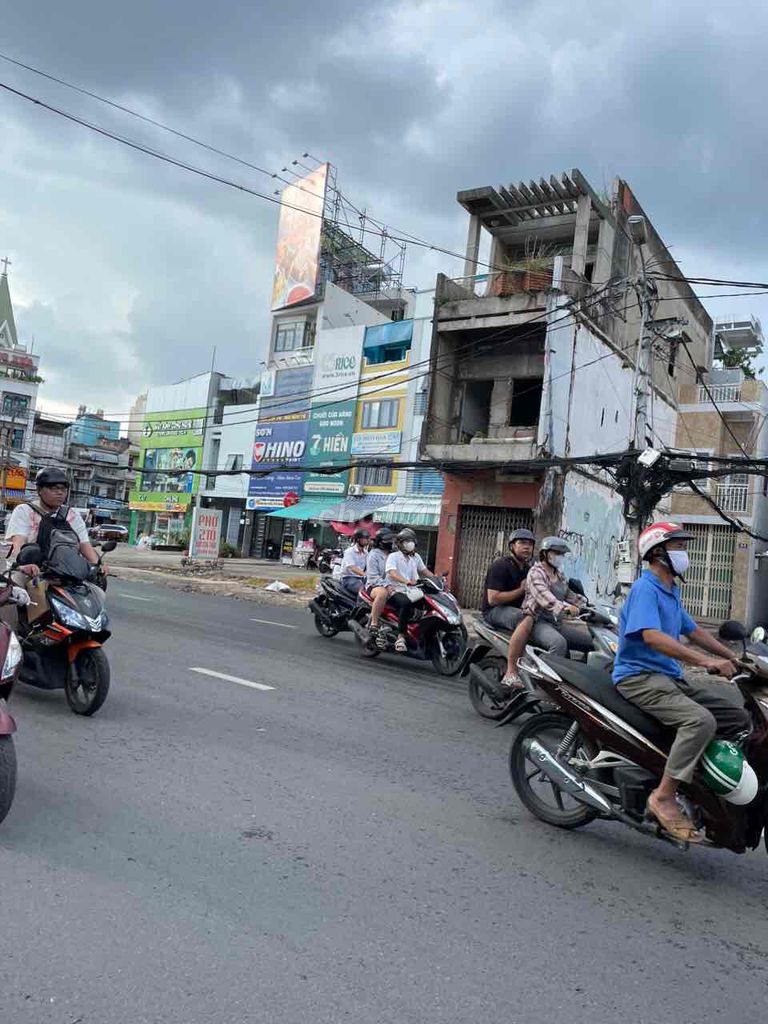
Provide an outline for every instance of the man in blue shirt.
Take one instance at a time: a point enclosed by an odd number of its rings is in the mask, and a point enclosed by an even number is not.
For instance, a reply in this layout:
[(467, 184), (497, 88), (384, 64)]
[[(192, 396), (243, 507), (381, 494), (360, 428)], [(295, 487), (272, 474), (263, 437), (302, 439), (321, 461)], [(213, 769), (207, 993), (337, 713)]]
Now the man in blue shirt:
[[(655, 522), (639, 535), (639, 554), (649, 565), (632, 587), (621, 613), (618, 652), (612, 677), (622, 695), (677, 732), (669, 753), (664, 776), (648, 800), (648, 809), (666, 831), (681, 840), (696, 842), (702, 839), (676, 799), (679, 783), (691, 781), (698, 761), (715, 733), (734, 739), (749, 728), (750, 720), (735, 689), (697, 686), (685, 680), (680, 661), (730, 679), (737, 671), (731, 651), (694, 622), (682, 604), (676, 578), (682, 579), (688, 568), (687, 544), (694, 536), (673, 522)], [(708, 653), (700, 653), (680, 640), (681, 635)]]

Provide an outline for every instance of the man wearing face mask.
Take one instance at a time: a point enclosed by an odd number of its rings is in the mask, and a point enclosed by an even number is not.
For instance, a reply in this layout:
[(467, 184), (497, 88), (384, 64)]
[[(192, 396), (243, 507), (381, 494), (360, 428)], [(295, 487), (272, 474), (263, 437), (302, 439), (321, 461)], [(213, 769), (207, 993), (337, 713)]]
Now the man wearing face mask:
[[(620, 693), (665, 725), (677, 729), (661, 782), (648, 799), (648, 810), (669, 834), (682, 841), (697, 842), (702, 839), (676, 798), (680, 782), (690, 782), (699, 759), (715, 733), (734, 740), (749, 729), (749, 716), (735, 687), (695, 685), (685, 680), (680, 662), (729, 678), (737, 672), (733, 652), (696, 624), (682, 605), (677, 579), (682, 580), (689, 566), (687, 544), (694, 536), (673, 522), (656, 522), (639, 535), (639, 555), (649, 566), (633, 585), (621, 613), (618, 652), (612, 677)], [(691, 646), (680, 642), (681, 635), (708, 653), (700, 653)]]

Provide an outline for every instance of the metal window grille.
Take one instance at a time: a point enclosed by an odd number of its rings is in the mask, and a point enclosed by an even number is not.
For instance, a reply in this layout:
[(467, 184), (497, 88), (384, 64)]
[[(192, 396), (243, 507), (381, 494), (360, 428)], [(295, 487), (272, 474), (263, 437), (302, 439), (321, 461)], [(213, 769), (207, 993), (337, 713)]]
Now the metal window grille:
[(736, 537), (735, 531), (726, 526), (695, 524), (686, 524), (686, 528), (696, 536), (689, 546), (690, 565), (686, 578), (683, 596), (686, 607), (695, 618), (702, 619), (723, 620), (730, 617)]
[(507, 550), (507, 537), (512, 530), (520, 528), (532, 528), (533, 518), (531, 509), (460, 505), (458, 535), (458, 555), (457, 576), (455, 588), (458, 599), (464, 607), (477, 608), (481, 606), (485, 579), (490, 564), (501, 553)]

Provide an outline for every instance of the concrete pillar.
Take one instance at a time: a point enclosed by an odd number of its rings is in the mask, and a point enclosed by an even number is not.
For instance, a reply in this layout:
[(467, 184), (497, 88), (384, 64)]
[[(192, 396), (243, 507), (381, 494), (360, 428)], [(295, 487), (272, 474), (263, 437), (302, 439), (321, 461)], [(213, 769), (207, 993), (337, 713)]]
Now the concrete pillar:
[(597, 256), (593, 273), (592, 282), (595, 286), (604, 284), (610, 279), (612, 267), (615, 232), (613, 224), (607, 220), (602, 220), (600, 224), (598, 240)]
[(491, 397), (489, 420), (489, 437), (505, 436), (509, 420), (511, 396), (511, 385), (508, 378), (494, 379)]
[(575, 273), (582, 275), (585, 273), (589, 226), (591, 210), (591, 200), (589, 195), (583, 195), (578, 198), (571, 268)]
[(464, 277), (470, 277), (478, 273), (477, 263), (479, 252), (481, 225), (480, 218), (475, 215), (471, 215), (469, 221), (466, 251), (464, 269)]

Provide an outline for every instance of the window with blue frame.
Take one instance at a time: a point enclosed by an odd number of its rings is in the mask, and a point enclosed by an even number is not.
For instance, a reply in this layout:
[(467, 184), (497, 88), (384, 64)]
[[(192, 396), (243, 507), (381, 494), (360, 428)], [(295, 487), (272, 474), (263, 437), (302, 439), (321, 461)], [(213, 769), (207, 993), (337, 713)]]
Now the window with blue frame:
[(389, 362), (404, 361), (411, 348), (413, 332), (413, 320), (403, 320), (374, 326), (366, 329), (363, 350), (366, 361), (370, 365), (378, 365)]

